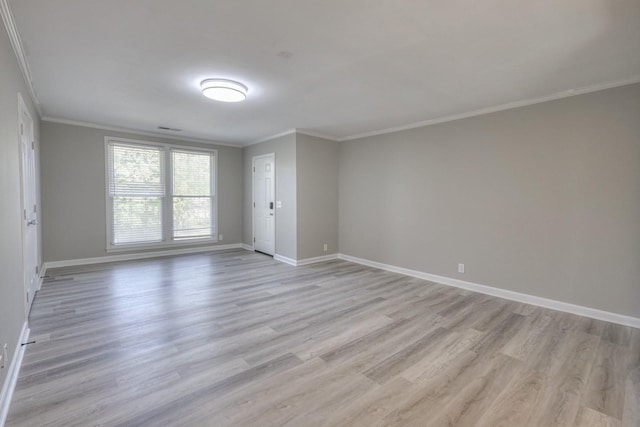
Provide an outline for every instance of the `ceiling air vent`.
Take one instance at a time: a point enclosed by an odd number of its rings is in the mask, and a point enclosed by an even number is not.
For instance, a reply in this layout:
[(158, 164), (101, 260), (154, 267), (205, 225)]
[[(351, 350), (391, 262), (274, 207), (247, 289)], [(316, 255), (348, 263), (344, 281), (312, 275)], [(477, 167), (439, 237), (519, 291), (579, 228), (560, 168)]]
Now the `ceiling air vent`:
[(158, 126), (159, 131), (160, 130), (166, 131), (179, 132), (183, 130), (178, 128), (174, 128), (163, 126)]

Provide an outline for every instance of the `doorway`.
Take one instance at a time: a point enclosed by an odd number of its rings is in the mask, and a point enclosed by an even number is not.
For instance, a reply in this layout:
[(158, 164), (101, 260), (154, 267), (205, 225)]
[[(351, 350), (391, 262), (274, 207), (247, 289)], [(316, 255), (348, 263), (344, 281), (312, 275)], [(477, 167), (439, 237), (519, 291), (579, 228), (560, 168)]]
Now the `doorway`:
[(36, 186), (36, 161), (34, 135), (33, 120), (22, 97), (18, 93), (19, 134), (20, 138), (21, 166), (21, 193), (23, 250), (23, 275), (26, 298), (25, 305), (27, 314), (29, 313), (34, 297), (39, 285), (38, 244), (38, 212)]
[(253, 230), (254, 250), (273, 256), (275, 253), (275, 153), (269, 153), (269, 154), (253, 157), (253, 222)]

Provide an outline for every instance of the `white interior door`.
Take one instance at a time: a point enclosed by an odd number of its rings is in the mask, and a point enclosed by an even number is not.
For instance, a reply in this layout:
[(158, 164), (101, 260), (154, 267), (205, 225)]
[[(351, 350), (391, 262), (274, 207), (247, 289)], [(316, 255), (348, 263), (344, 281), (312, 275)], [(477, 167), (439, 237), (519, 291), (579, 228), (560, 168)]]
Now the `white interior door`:
[(267, 254), (274, 255), (275, 251), (275, 157), (274, 152), (266, 155), (253, 157), (253, 219), (254, 249)]
[(29, 311), (35, 294), (39, 285), (38, 256), (38, 214), (36, 190), (36, 169), (33, 120), (21, 97), (19, 97), (19, 123), (21, 154), (22, 193), (23, 243), (23, 270), (27, 312)]

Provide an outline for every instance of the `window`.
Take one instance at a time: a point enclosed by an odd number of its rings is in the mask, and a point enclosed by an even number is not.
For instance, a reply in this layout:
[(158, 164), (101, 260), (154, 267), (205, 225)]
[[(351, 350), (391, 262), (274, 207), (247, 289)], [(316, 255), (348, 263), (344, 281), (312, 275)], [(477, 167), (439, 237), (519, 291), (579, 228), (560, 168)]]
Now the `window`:
[(157, 243), (163, 240), (162, 226), (163, 204), (165, 193), (164, 164), (164, 151), (158, 147), (124, 145), (111, 143), (108, 151), (109, 195), (111, 202), (112, 225), (111, 230), (111, 245), (117, 245), (141, 243)]
[(207, 153), (198, 153), (183, 151), (172, 151), (173, 177), (172, 205), (173, 209), (173, 239), (181, 239), (197, 237), (212, 237), (212, 213), (213, 201), (211, 171), (213, 167), (213, 156)]
[(110, 138), (106, 138), (107, 164), (107, 249), (139, 247), (157, 247), (175, 244), (200, 243), (216, 240), (216, 151), (156, 144)]

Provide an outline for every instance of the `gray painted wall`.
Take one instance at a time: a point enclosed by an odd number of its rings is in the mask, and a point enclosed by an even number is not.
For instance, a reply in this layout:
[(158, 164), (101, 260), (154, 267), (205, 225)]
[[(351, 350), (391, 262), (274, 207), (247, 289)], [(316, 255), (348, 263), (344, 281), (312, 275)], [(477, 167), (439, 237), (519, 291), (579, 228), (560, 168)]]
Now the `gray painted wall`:
[(25, 318), (25, 292), (22, 267), (21, 177), (20, 172), (21, 157), (19, 148), (20, 140), (18, 126), (18, 101), (17, 94), (21, 93), (34, 121), (34, 131), (37, 154), (39, 150), (39, 117), (33, 106), (4, 26), (0, 24), (0, 62), (1, 66), (0, 79), (0, 253), (0, 352), (5, 342), (8, 346), (8, 358), (4, 369), (0, 370), (0, 390), (4, 383), (10, 362), (13, 358)]
[[(636, 84), (482, 116), (343, 143), (340, 150), (340, 251), (346, 254), (393, 265), (632, 316), (640, 317), (640, 87)], [(457, 263), (465, 263), (467, 273), (457, 274)]]
[(217, 244), (242, 243), (242, 148), (193, 143), (165, 138), (136, 135), (78, 126), (48, 122), (41, 122), (42, 146), (41, 150), (43, 255), (45, 262), (107, 256), (106, 240), (105, 160), (104, 137), (109, 136), (197, 147), (218, 149), (218, 200), (219, 232), (224, 235), (224, 240)]
[[(338, 253), (338, 219), (339, 143), (298, 133), (296, 137), (297, 197), (297, 259), (299, 260)], [(324, 253), (323, 246), (326, 242), (328, 250)]]
[(276, 172), (276, 200), (282, 201), (282, 208), (276, 208), (275, 240), (276, 254), (293, 259), (297, 259), (297, 205), (296, 182), (296, 136), (292, 133), (262, 143), (244, 147), (244, 243), (253, 246), (252, 204), (252, 157), (275, 152)]

